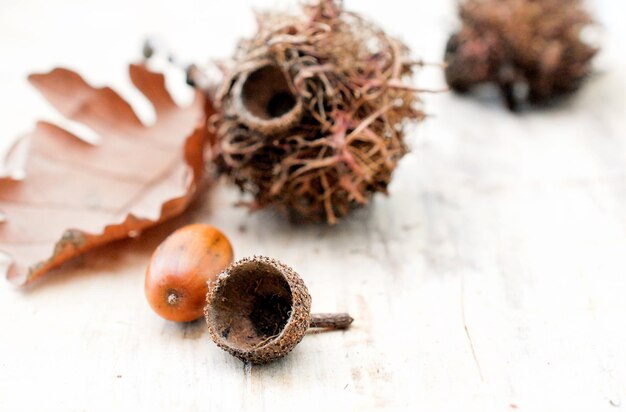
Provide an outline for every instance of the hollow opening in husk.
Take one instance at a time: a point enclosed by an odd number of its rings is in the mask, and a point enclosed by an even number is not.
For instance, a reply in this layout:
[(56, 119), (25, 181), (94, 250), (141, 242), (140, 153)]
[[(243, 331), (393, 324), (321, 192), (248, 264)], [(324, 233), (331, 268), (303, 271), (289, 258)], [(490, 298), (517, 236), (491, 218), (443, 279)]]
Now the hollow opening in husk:
[(293, 301), (290, 287), (287, 281), (277, 269), (269, 265), (256, 262), (252, 262), (233, 268), (228, 278), (219, 289), (214, 299), (214, 309), (211, 321), (214, 328), (231, 347), (244, 350), (248, 350), (263, 346), (281, 333), (290, 319)]
[(279, 118), (293, 110), (297, 103), (296, 98), (290, 89), (288, 81), (284, 74), (280, 68), (272, 65), (266, 65), (250, 73), (244, 82), (241, 91), (241, 95), (242, 103), (246, 110), (253, 116), (263, 120), (268, 120)]

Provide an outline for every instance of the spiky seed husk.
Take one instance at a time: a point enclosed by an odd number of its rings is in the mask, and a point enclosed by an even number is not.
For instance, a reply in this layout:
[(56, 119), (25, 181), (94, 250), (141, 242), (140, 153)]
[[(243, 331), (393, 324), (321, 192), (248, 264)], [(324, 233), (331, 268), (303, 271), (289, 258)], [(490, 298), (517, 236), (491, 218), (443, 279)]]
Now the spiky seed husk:
[(250, 193), (254, 196), (253, 208), (276, 207), (295, 220), (336, 222), (356, 207), (366, 204), (374, 192), (385, 192), (393, 171), (407, 150), (404, 139), (407, 120), (422, 120), (424, 116), (416, 90), (402, 82), (411, 76), (413, 66), (406, 46), (357, 14), (343, 10), (341, 3), (333, 0), (321, 0), (314, 4), (305, 6), (303, 15), (265, 14), (258, 16), (259, 27), (255, 37), (240, 42), (231, 68), (215, 98), (221, 114), (216, 117), (216, 128), (221, 147), (223, 164), (228, 173), (244, 192)]
[(516, 93), (515, 86), (521, 84), (527, 86), (526, 100), (539, 104), (557, 96), (572, 92), (579, 88), (591, 69), (590, 63), (597, 50), (581, 39), (581, 31), (593, 22), (580, 0), (463, 0), (458, 7), (462, 24), (461, 30), (451, 36), (446, 47), (445, 59), (447, 64), (445, 73), (448, 84), (457, 91), (464, 92), (476, 85), (484, 83), (494, 83), (499, 86), (510, 109), (517, 110), (520, 98)]
[(267, 257), (256, 256), (243, 259), (233, 264), (222, 273), (214, 283), (209, 283), (205, 316), (212, 340), (220, 347), (241, 360), (257, 364), (266, 363), (285, 356), (302, 340), (309, 326), (311, 298), (305, 285), (300, 276), (289, 267), (278, 261)]

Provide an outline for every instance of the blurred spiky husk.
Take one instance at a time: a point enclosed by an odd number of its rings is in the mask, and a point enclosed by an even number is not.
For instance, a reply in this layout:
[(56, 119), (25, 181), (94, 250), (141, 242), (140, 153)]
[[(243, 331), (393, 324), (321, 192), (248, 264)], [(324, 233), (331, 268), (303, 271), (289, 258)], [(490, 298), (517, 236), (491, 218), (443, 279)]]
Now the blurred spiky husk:
[(458, 5), (463, 28), (449, 39), (446, 49), (446, 80), (453, 89), (463, 92), (478, 84), (492, 82), (499, 86), (510, 109), (515, 111), (519, 104), (513, 90), (514, 85), (520, 83), (528, 85), (527, 100), (539, 104), (557, 96), (577, 90), (591, 70), (589, 63), (598, 50), (581, 40), (581, 31), (594, 22), (579, 0), (464, 0)]
[[(240, 42), (232, 66), (216, 96), (220, 114), (216, 122), (216, 130), (220, 142), (222, 160), (229, 174), (242, 190), (254, 195), (253, 209), (275, 206), (295, 221), (324, 221), (333, 224), (356, 207), (366, 204), (374, 192), (386, 192), (392, 173), (407, 150), (404, 140), (407, 121), (424, 119), (416, 89), (402, 82), (411, 76), (414, 63), (410, 61), (408, 48), (356, 13), (345, 11), (340, 1), (322, 0), (313, 4), (305, 4), (301, 15), (263, 14), (258, 16), (259, 29), (254, 37)], [(233, 86), (238, 77), (263, 60), (280, 67), (303, 105), (303, 114), (299, 122), (285, 131), (267, 134), (252, 130), (243, 123), (234, 103)]]

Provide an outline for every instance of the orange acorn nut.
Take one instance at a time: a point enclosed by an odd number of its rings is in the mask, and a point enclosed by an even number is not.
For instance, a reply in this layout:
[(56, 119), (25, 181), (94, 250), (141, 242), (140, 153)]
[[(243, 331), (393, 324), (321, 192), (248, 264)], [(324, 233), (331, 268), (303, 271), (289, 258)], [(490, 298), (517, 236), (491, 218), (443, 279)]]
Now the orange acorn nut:
[(168, 320), (179, 322), (190, 322), (202, 317), (209, 282), (214, 281), (221, 272), (233, 262), (233, 250), (229, 239), (219, 230), (213, 226), (202, 224), (192, 224), (177, 230), (164, 240), (154, 252), (146, 272), (145, 285), (145, 291), (148, 302), (154, 311), (160, 316)]

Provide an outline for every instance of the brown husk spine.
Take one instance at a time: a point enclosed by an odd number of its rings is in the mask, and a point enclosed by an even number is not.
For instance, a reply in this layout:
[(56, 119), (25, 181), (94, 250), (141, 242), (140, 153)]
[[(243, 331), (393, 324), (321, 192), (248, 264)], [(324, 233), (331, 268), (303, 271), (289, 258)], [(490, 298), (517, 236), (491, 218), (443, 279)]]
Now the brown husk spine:
[[(580, 0), (463, 0), (458, 7), (462, 24), (461, 29), (450, 37), (446, 49), (446, 80), (453, 89), (460, 92), (468, 91), (472, 86), (484, 83), (494, 83), (499, 86), (509, 108), (514, 111), (519, 108), (520, 100), (525, 99), (534, 103), (542, 103), (552, 98), (577, 90), (591, 70), (590, 63), (597, 50), (581, 39), (581, 31), (593, 22)], [(521, 99), (516, 93), (515, 85), (527, 85), (527, 95)]]
[[(335, 222), (356, 207), (366, 204), (374, 192), (386, 192), (393, 171), (407, 150), (404, 139), (407, 120), (420, 120), (424, 117), (416, 89), (402, 82), (413, 74), (407, 47), (355, 13), (343, 10), (341, 3), (333, 0), (321, 0), (314, 4), (304, 6), (302, 15), (264, 14), (258, 16), (259, 29), (255, 36), (240, 43), (231, 68), (215, 98), (221, 113), (214, 118), (222, 154), (222, 166), (243, 191), (253, 195), (252, 208), (276, 207), (294, 220)], [(280, 93), (285, 98), (273, 109), (266, 92)], [(271, 90), (261, 90), (268, 84), (276, 84)], [(252, 83), (251, 92), (246, 92), (247, 81)]]

